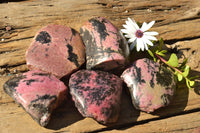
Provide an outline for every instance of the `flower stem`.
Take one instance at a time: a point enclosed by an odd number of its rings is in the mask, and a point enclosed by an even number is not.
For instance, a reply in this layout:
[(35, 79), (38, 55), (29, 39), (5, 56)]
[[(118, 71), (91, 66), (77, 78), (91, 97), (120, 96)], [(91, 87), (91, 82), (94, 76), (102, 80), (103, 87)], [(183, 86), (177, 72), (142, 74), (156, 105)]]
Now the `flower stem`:
[(164, 63), (173, 69), (181, 74), (183, 73), (178, 69), (174, 67), (167, 63), (167, 61), (163, 58), (157, 54), (155, 53), (156, 58), (157, 57)]
[[(179, 77), (176, 73), (177, 72), (183, 77), (185, 78), (186, 84), (189, 89), (191, 89), (191, 86), (194, 86), (195, 82), (190, 80), (187, 76), (185, 76), (183, 72), (177, 68), (172, 66), (173, 65), (168, 64), (166, 60), (159, 55), (155, 53), (154, 53), (157, 58), (158, 58), (164, 63), (170, 67), (170, 68), (174, 70), (173, 73)], [(178, 77), (178, 81), (181, 81), (182, 79), (183, 78), (179, 79)]]

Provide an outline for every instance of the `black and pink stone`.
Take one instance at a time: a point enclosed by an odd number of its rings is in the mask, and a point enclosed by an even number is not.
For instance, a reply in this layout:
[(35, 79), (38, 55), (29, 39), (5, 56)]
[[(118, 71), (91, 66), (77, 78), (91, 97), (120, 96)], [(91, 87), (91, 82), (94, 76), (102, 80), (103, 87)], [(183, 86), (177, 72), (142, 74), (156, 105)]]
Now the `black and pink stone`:
[(138, 109), (144, 111), (148, 113), (152, 112), (157, 109), (161, 107), (167, 106), (169, 104), (173, 97), (175, 92), (175, 87), (176, 85), (174, 80), (174, 76), (172, 72), (166, 68), (153, 61), (146, 58), (144, 58), (136, 61), (128, 68), (122, 73), (121, 77), (127, 85), (129, 89), (132, 98), (132, 102), (136, 109)]
[(69, 82), (69, 89), (76, 106), (81, 114), (85, 117), (90, 117), (98, 121), (99, 122), (104, 124), (116, 122), (118, 119), (120, 110), (120, 106), (122, 89), (122, 85), (123, 81), (117, 76), (113, 74), (108, 73), (108, 72), (88, 70), (80, 70), (75, 73), (71, 75)]
[(80, 36), (78, 32), (71, 28), (61, 25), (59, 25), (51, 24), (39, 30), (37, 34), (35, 36), (32, 43), (26, 53), (26, 61), (28, 66), (31, 70), (35, 69), (44, 71), (52, 74), (59, 78), (71, 74), (73, 71), (78, 69), (85, 61), (85, 47)]
[(46, 126), (49, 122), (52, 111), (66, 100), (67, 92), (67, 88), (64, 84), (63, 82), (62, 82), (54, 76), (47, 73), (41, 72), (43, 71), (33, 70), (35, 71), (30, 71), (25, 73), (21, 75), (10, 79), (3, 85), (4, 91), (18, 103), (26, 112), (30, 114), (30, 116), (42, 126)]
[(128, 54), (129, 50), (128, 49), (128, 45), (127, 45), (123, 43), (123, 39), (117, 28), (109, 21), (106, 19), (102, 17), (97, 17), (99, 18), (93, 18), (87, 21), (80, 29), (80, 34), (86, 47), (86, 65), (87, 69), (96, 69), (105, 71), (116, 70), (120, 69), (124, 67), (126, 63), (126, 58)]

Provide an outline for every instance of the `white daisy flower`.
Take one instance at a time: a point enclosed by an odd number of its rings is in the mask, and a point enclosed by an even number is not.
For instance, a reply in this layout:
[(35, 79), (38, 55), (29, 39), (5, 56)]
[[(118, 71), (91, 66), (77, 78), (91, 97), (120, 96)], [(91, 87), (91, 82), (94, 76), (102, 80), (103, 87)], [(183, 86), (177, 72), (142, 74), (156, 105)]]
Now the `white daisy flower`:
[(138, 51), (140, 51), (140, 48), (143, 52), (145, 48), (147, 50), (148, 50), (148, 46), (147, 45), (153, 46), (153, 42), (152, 44), (151, 40), (157, 40), (155, 36), (154, 38), (154, 35), (158, 35), (158, 33), (153, 31), (151, 32), (145, 32), (148, 30), (154, 25), (155, 21), (153, 21), (148, 24), (145, 22), (143, 23), (141, 28), (139, 28), (139, 27), (135, 21), (136, 20), (128, 18), (128, 21), (126, 21), (126, 25), (124, 25), (122, 26), (126, 29), (121, 29), (121, 33), (122, 32), (124, 33), (126, 38), (129, 38), (128, 43), (133, 43), (130, 46), (130, 50), (132, 50), (135, 46), (136, 45), (137, 52)]

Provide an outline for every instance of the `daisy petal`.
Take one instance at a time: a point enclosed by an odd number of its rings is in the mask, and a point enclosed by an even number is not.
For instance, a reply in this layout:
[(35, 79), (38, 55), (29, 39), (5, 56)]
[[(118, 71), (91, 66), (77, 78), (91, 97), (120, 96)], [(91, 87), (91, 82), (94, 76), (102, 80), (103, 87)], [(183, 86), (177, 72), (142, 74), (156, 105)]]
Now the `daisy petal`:
[(139, 28), (139, 27), (135, 21), (133, 18), (133, 20), (129, 18), (128, 19), (132, 26), (133, 25), (134, 26), (137, 31)]
[(132, 17), (132, 19), (128, 17), (128, 21), (135, 23), (135, 21)]
[(148, 25), (147, 27), (149, 28), (146, 30), (149, 30), (155, 23), (155, 21), (151, 21)]
[(136, 39), (136, 37), (133, 37), (129, 39), (128, 42), (129, 43), (134, 42)]
[(144, 43), (144, 49), (148, 50), (148, 48), (147, 43)]
[(155, 21), (151, 21), (150, 23), (143, 27), (143, 29), (142, 29), (144, 32), (148, 30), (154, 25)]
[(130, 26), (132, 24), (128, 21), (125, 21), (126, 25)]
[(141, 50), (144, 51), (145, 45), (144, 41), (142, 40), (144, 39), (141, 39), (142, 43), (143, 43), (141, 47)]
[(143, 22), (141, 29), (143, 32), (146, 31), (147, 23), (145, 22)]
[(136, 44), (136, 39), (130, 46), (130, 50), (134, 50), (132, 49), (134, 48)]
[(124, 33), (130, 33), (125, 29), (121, 29), (121, 32)]
[(129, 35), (123, 35), (127, 38), (131, 38), (132, 37), (128, 34)]
[(136, 30), (134, 26), (130, 25), (123, 25), (123, 26), (128, 33), (129, 34), (135, 34)]
[[(150, 41), (150, 43), (152, 42), (147, 39), (145, 37), (143, 40), (145, 49), (148, 50), (148, 44)], [(150, 44), (150, 46), (154, 45), (152, 44), (154, 43)]]
[(130, 35), (134, 35), (135, 37), (135, 33), (137, 30), (132, 28), (128, 28), (130, 29), (127, 29)]
[(156, 42), (157, 38), (156, 37), (148, 35), (144, 35), (144, 38), (151, 40), (155, 40)]
[(151, 35), (149, 36), (158, 35), (158, 32), (153, 32), (155, 31), (151, 32), (144, 32), (145, 35)]
[(145, 38), (144, 40), (148, 45), (153, 46), (153, 43), (147, 39)]
[(128, 25), (124, 25), (122, 26), (126, 29), (129, 29), (129, 26)]
[(137, 51), (140, 51), (140, 49), (144, 49), (143, 46), (144, 48), (143, 43), (142, 39), (137, 39)]

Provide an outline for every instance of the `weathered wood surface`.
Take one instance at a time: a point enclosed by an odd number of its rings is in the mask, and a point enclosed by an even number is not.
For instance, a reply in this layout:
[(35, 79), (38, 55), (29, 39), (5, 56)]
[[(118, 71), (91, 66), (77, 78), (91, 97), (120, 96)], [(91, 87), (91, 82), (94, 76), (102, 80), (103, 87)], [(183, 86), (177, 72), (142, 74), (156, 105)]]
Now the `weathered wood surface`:
[[(194, 112), (196, 113), (191, 113), (179, 116), (176, 116), (172, 117), (157, 121), (151, 121), (147, 123), (146, 123), (131, 127), (131, 128), (120, 130), (116, 130), (108, 131), (106, 132), (113, 133), (118, 133), (122, 132), (131, 133), (144, 133), (161, 132), (174, 132), (181, 133), (185, 131), (186, 132), (191, 133), (196, 131), (196, 133), (200, 132), (199, 124), (200, 118), (200, 117), (195, 117), (200, 115), (200, 112)], [(152, 125), (156, 125), (157, 126), (152, 126)]]
[(20, 107), (7, 95), (3, 91), (2, 85), (7, 80), (14, 75), (28, 70), (25, 63), (25, 52), (29, 46), (35, 33), (42, 27), (52, 23), (66, 25), (75, 28), (78, 32), (81, 25), (87, 20), (93, 17), (99, 16), (103, 16), (107, 18), (120, 29), (127, 17), (134, 17), (136, 21), (143, 22), (149, 22), (156, 19), (156, 25), (151, 29), (159, 32), (159, 37), (163, 37), (170, 51), (171, 47), (177, 46), (180, 62), (183, 58), (188, 57), (188, 64), (192, 69), (191, 75), (200, 75), (200, 0), (169, 0), (165, 1), (161, 0), (122, 0), (118, 1), (114, 0), (83, 0), (79, 1), (63, 0), (46, 0), (42, 1), (38, 0), (23, 1), (14, 2), (15, 0), (9, 0), (13, 2), (4, 3), (0, 3), (0, 126), (1, 132), (59, 132), (81, 132), (102, 131), (113, 130), (112, 132), (118, 131), (123, 132), (182, 132), (192, 132), (195, 128), (200, 127), (200, 116), (198, 111), (200, 111), (200, 79), (197, 80), (197, 83), (193, 90), (189, 90), (184, 86), (179, 86), (175, 97), (172, 103), (167, 107), (159, 110), (152, 114), (137, 111), (132, 106), (128, 94), (124, 91), (122, 99), (120, 119), (116, 124), (110, 125), (102, 125), (89, 118), (83, 118), (78, 112), (71, 101), (56, 110), (53, 115), (48, 128), (42, 128)]

